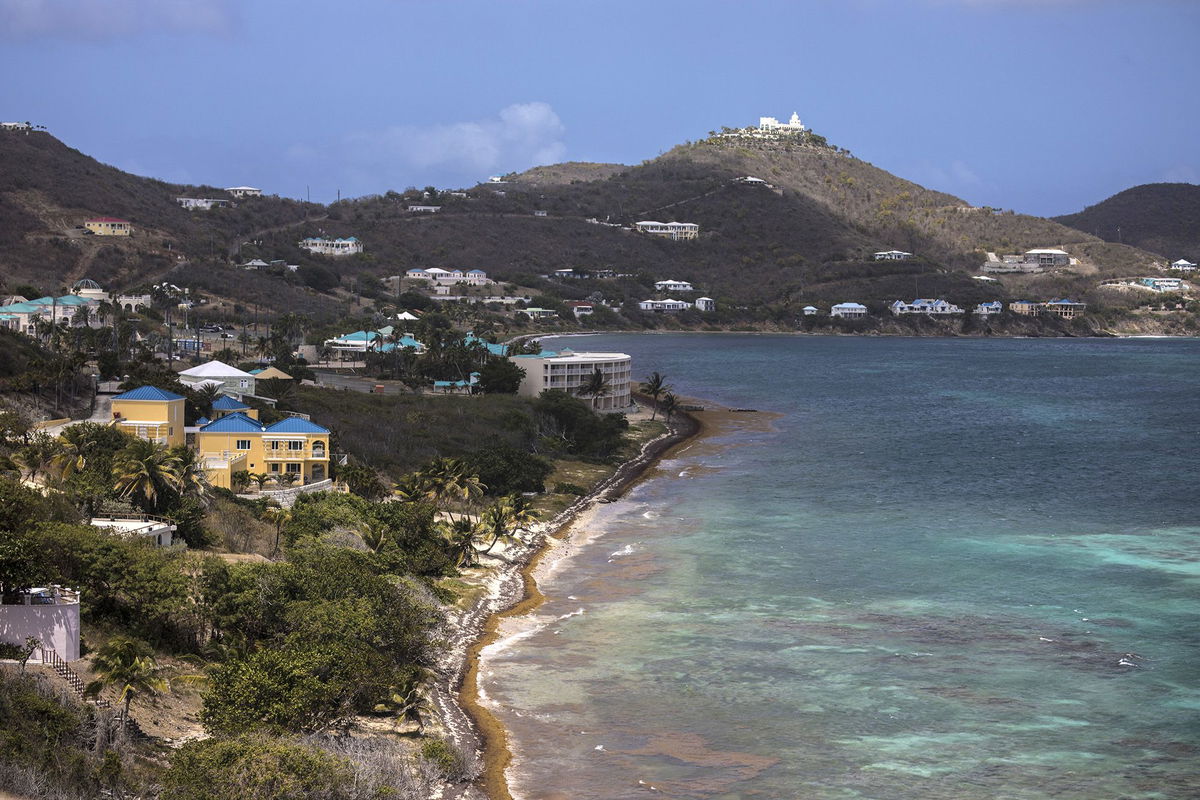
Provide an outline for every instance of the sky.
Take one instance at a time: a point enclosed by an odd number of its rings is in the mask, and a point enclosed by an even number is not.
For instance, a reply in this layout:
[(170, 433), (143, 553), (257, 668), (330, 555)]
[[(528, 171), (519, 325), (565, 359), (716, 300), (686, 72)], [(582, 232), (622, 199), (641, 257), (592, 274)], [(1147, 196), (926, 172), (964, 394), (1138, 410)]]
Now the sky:
[(756, 124), (759, 116), (789, 117), (794, 110), (813, 129), (880, 168), (971, 202), (1041, 215), (1072, 213), (1133, 185), (1164, 181), (1200, 182), (1200, 6), (1197, 0), (315, 0), (0, 0), (0, 120), (39, 123), (70, 146), (124, 170), (173, 182), (259, 186), (269, 193), (324, 202), (414, 186), (461, 187), (528, 166), (570, 160), (637, 164), (715, 129)]

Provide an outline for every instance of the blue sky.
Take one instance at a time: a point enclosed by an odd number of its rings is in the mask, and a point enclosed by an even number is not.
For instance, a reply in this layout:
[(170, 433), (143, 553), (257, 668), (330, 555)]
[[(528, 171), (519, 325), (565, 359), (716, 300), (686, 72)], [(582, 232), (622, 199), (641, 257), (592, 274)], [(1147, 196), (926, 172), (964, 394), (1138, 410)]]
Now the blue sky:
[(686, 0), (324, 0), (0, 0), (0, 118), (42, 123), (66, 143), (109, 164), (169, 181), (260, 186), (271, 193), (323, 201), (414, 186), (468, 186), (490, 175), (563, 160), (640, 162), (707, 131), (798, 111), (804, 122), (857, 156), (906, 178), (978, 203), (1046, 215), (1073, 212), (1129, 186), (1156, 181), (1200, 182), (1200, 3), (1189, 0)]

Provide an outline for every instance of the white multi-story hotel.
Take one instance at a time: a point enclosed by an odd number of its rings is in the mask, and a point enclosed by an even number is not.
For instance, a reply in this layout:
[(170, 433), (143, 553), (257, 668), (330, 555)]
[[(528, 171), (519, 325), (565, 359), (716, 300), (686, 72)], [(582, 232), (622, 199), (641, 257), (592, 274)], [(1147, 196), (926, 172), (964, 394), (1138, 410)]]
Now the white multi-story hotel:
[(630, 407), (631, 356), (621, 353), (575, 352), (566, 348), (558, 352), (544, 352), (539, 354), (510, 356), (509, 360), (526, 371), (517, 394), (524, 397), (536, 397), (546, 389), (559, 389), (577, 396), (580, 388), (586, 385), (592, 374), (599, 369), (606, 379), (606, 388), (596, 397), (585, 396), (581, 397), (599, 411), (619, 411)]
[(697, 239), (699, 231), (699, 225), (695, 223), (671, 222), (666, 223), (648, 220), (636, 222), (635, 227), (640, 232), (663, 237), (675, 241)]
[(355, 237), (351, 237), (331, 239), (327, 238), (309, 237), (300, 241), (297, 246), (316, 254), (335, 256), (345, 256), (363, 252), (363, 243)]

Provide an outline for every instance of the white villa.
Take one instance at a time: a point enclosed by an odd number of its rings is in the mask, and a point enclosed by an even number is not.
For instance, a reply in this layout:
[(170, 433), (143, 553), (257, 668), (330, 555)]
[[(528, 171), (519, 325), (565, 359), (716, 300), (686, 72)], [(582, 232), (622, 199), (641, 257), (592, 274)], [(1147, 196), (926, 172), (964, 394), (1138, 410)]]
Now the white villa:
[(471, 286), (483, 286), (493, 282), (488, 279), (486, 271), (478, 269), (465, 270), (457, 269), (449, 270), (434, 267), (427, 269), (414, 268), (406, 271), (404, 277), (409, 279), (424, 280), (435, 286), (450, 286), (460, 284)]
[(1046, 248), (1037, 248), (1025, 252), (1023, 261), (1027, 264), (1035, 264), (1042, 268), (1060, 266), (1066, 266), (1070, 264), (1070, 255), (1065, 251), (1060, 249)]
[(640, 310), (652, 313), (672, 313), (682, 311), (692, 307), (692, 304), (686, 301), (678, 300), (668, 298), (663, 300), (656, 300), (652, 299), (639, 302), (638, 305)]
[(893, 315), (922, 314), (929, 316), (944, 316), (964, 313), (963, 309), (942, 299), (916, 299), (909, 304), (898, 300), (889, 306)]
[(650, 220), (635, 222), (636, 231), (671, 239), (673, 241), (697, 239), (699, 232), (699, 225), (694, 223), (674, 222), (674, 221), (666, 223)]
[(330, 239), (330, 238), (309, 237), (299, 241), (298, 246), (315, 254), (334, 256), (345, 256), (364, 252), (362, 242), (355, 237), (351, 237)]
[(1143, 286), (1160, 293), (1182, 291), (1191, 287), (1179, 278), (1142, 277), (1137, 280)]
[(654, 286), (656, 291), (663, 292), (691, 292), (695, 290), (690, 282), (668, 279), (655, 282)]
[(873, 254), (874, 261), (891, 260), (906, 260), (913, 257), (912, 253), (896, 250), (891, 250), (887, 251), (880, 251)]
[(1003, 305), (998, 301), (990, 301), (992, 302), (981, 303), (977, 305), (973, 312), (974, 314), (982, 316), (990, 316), (1000, 314), (1003, 309)]
[(1170, 269), (1177, 270), (1184, 272), (1192, 272), (1197, 270), (1197, 264), (1184, 259), (1180, 259), (1170, 264)]
[(230, 187), (224, 189), (236, 198), (253, 197), (258, 197), (262, 196), (262, 190), (258, 188), (246, 186)]
[(709, 297), (701, 297), (696, 299), (695, 303), (695, 307), (698, 311), (705, 312), (716, 311), (716, 303), (714, 299)]
[(595, 398), (584, 396), (584, 400), (600, 411), (619, 411), (630, 407), (631, 356), (621, 353), (575, 352), (565, 348), (559, 352), (544, 352), (539, 354), (510, 356), (509, 360), (526, 371), (517, 394), (524, 397), (536, 397), (546, 389), (559, 389), (575, 395), (598, 368), (605, 377), (607, 382), (605, 390)]
[(787, 123), (782, 123), (777, 119), (773, 117), (760, 117), (759, 121), (758, 130), (763, 132), (772, 133), (800, 133), (807, 129), (801, 122), (797, 112), (794, 112)]
[(802, 312), (803, 316), (811, 316), (816, 315), (820, 312), (818, 308), (810, 305), (803, 307)]
[(0, 122), (0, 130), (30, 131), (34, 127), (28, 122)]
[(40, 640), (42, 647), (34, 649), (30, 661), (40, 663), (44, 660), (44, 651), (51, 651), (64, 661), (77, 661), (80, 657), (80, 592), (55, 585), (31, 589), (0, 605), (0, 641), (21, 646), (29, 636)]
[(15, 295), (7, 305), (0, 305), (0, 326), (32, 336), (37, 334), (37, 320), (54, 323), (80, 324), (85, 317), (90, 323), (94, 312), (101, 305), (99, 300), (72, 294), (57, 297), (49, 296), (27, 301)]
[(172, 545), (177, 526), (168, 519), (145, 515), (135, 517), (95, 517), (90, 520), (90, 525), (106, 531), (115, 536), (128, 539), (141, 538), (153, 542), (160, 547), (168, 547)]
[(256, 392), (256, 380), (254, 375), (219, 361), (214, 360), (180, 372), (178, 376), (182, 383), (197, 388), (208, 385), (217, 385), (226, 393), (239, 400), (247, 395), (254, 396)]
[(177, 197), (176, 202), (182, 207), (187, 210), (208, 210), (214, 207), (227, 207), (231, 205), (231, 201), (227, 199)]
[(408, 205), (406, 210), (410, 213), (436, 213), (441, 210), (442, 206), (428, 205)]
[(326, 340), (323, 344), (343, 358), (348, 354), (362, 354), (368, 352), (390, 352), (398, 348), (411, 348), (419, 353), (425, 350), (425, 346), (407, 333), (396, 336), (395, 326), (387, 326), (373, 331), (362, 330)]
[(866, 306), (855, 302), (847, 302), (833, 305), (830, 312), (830, 317), (853, 318), (862, 318), (868, 316), (868, 311)]

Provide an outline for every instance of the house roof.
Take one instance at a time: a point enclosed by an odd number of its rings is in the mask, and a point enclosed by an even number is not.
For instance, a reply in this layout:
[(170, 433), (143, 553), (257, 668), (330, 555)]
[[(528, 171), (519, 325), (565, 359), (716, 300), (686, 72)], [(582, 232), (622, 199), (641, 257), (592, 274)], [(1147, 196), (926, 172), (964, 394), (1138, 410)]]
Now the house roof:
[(128, 221), (123, 219), (110, 217), (97, 217), (86, 220), (88, 222), (117, 223), (128, 223)]
[(142, 386), (114, 397), (113, 400), (132, 401), (167, 401), (184, 400), (183, 396), (152, 386)]
[(237, 368), (216, 360), (182, 371), (179, 375), (198, 378), (225, 377), (250, 378), (254, 376)]
[(260, 433), (266, 430), (262, 423), (238, 411), (229, 414), (202, 427), (200, 433)]
[(305, 433), (326, 434), (330, 434), (330, 430), (308, 420), (298, 417), (288, 417), (267, 427), (265, 432), (272, 433)]
[(202, 427), (212, 422), (206, 417), (202, 416), (196, 420), (195, 425), (198, 427)]
[(253, 373), (259, 380), (272, 379), (292, 380), (292, 376), (289, 375), (276, 367), (272, 366), (261, 370), (257, 370)]
[(1060, 249), (1044, 248), (1037, 248), (1026, 251), (1026, 254), (1037, 254), (1060, 255), (1069, 255), (1066, 251)]
[(251, 408), (246, 404), (241, 402), (227, 395), (223, 394), (211, 404), (214, 410), (223, 410), (232, 411)]

